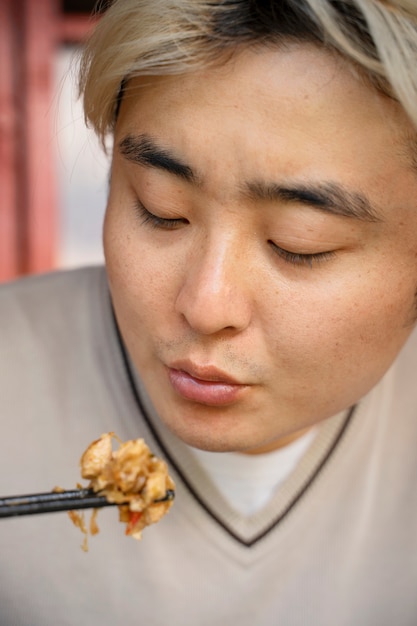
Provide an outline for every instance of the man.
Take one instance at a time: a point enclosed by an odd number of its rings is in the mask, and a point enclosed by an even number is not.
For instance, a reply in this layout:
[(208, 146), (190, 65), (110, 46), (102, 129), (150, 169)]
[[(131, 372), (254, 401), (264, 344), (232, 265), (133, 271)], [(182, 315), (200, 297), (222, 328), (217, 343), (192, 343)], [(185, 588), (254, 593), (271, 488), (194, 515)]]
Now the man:
[(89, 441), (112, 429), (123, 439), (143, 436), (154, 452), (167, 460), (177, 485), (176, 501), (171, 513), (136, 544), (123, 537), (111, 511), (100, 514), (102, 530), (86, 556), (79, 551), (72, 527), (54, 514), (2, 523), (1, 616), (2, 624), (161, 624), (410, 625), (416, 622), (416, 442), (415, 339), (417, 264), (416, 80), (417, 10), (412, 2), (328, 2), (316, 1), (207, 3), (182, 0), (161, 3), (118, 0), (107, 12), (85, 52), (81, 77), (87, 119), (103, 139), (110, 130), (113, 136), (113, 159), (104, 233), (106, 270), (96, 268), (26, 280), (4, 288), (1, 296), (2, 352), (2, 430), (6, 446), (0, 462), (4, 494), (45, 490), (56, 484), (71, 486), (77, 479), (76, 460)]

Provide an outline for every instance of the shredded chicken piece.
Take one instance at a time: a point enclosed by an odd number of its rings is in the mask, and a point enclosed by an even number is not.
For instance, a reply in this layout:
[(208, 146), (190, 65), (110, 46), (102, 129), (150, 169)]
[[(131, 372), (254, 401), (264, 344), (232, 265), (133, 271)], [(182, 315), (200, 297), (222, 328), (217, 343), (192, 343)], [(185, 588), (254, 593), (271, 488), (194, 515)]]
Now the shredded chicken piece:
[(98, 509), (94, 509), (90, 520), (89, 531), (90, 529), (90, 534), (93, 535), (97, 534), (99, 532), (99, 528), (97, 524), (97, 519)]
[(83, 545), (82, 543), (81, 547), (86, 553), (88, 550), (88, 531), (85, 523), (85, 519), (84, 512), (80, 513), (76, 511), (68, 511), (69, 516), (74, 525), (80, 529), (84, 536)]
[[(118, 504), (120, 521), (126, 523), (126, 534), (141, 540), (142, 531), (145, 527), (158, 521), (167, 513), (173, 503), (172, 499), (161, 502), (157, 502), (166, 496), (167, 492), (175, 489), (174, 482), (168, 473), (168, 468), (166, 462), (153, 455), (142, 438), (122, 443), (113, 432), (105, 433), (97, 440), (90, 444), (81, 457), (81, 476), (91, 481), (87, 487), (106, 497), (108, 501)], [(68, 513), (72, 520), (85, 534), (84, 550), (88, 533), (83, 514), (72, 511)], [(95, 508), (90, 523), (90, 533), (95, 534), (99, 532), (96, 520), (98, 510)], [(113, 439), (119, 441), (119, 447), (113, 451)]]

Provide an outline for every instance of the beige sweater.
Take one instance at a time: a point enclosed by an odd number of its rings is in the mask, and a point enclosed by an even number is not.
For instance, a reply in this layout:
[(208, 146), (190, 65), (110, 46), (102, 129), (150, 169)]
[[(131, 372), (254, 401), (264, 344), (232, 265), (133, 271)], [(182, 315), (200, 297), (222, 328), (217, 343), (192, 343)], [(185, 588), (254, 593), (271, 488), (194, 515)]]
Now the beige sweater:
[(71, 489), (79, 479), (78, 460), (86, 445), (105, 431), (115, 430), (122, 439), (144, 437), (154, 452), (166, 458), (177, 485), (177, 499), (168, 516), (157, 525), (145, 530), (141, 543), (125, 536), (114, 508), (99, 513), (100, 535), (91, 539), (88, 554), (80, 549), (82, 538), (64, 513), (0, 520), (0, 626), (169, 626), (274, 626), (415, 626), (417, 622), (417, 432), (416, 335), (411, 340), (384, 379), (354, 410), (323, 422), (310, 449), (265, 509), (248, 519), (238, 514), (224, 500), (188, 449), (163, 427), (123, 353), (113, 321), (104, 270), (93, 268), (21, 281), (0, 289), (0, 429), (2, 440), (0, 459), (0, 496), (51, 490), (56, 484)]

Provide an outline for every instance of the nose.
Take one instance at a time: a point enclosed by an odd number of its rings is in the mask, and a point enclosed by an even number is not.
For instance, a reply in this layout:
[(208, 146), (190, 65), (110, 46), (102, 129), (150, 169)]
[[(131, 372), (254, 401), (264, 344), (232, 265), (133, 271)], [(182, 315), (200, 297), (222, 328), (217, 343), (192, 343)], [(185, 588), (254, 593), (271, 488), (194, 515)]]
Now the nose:
[(252, 312), (252, 303), (250, 285), (250, 272), (247, 267), (248, 258), (244, 259), (244, 252), (238, 242), (230, 241), (223, 241), (212, 245), (208, 244), (202, 247), (192, 255), (177, 296), (176, 303), (176, 310), (184, 317), (188, 324), (195, 332), (205, 335), (215, 334), (225, 330), (232, 331), (242, 331), (250, 324)]

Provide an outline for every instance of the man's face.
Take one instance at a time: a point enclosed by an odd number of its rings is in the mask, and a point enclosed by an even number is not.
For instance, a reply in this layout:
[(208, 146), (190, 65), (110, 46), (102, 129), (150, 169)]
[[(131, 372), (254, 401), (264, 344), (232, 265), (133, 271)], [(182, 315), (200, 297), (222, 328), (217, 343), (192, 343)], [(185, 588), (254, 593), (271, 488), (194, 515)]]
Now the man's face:
[(379, 95), (331, 55), (305, 44), (282, 50), (246, 51), (218, 68), (176, 77), (143, 78), (129, 82), (116, 129), (111, 186), (105, 225), (105, 253), (115, 311), (127, 348), (164, 423), (188, 444), (213, 450), (265, 451), (278, 447), (314, 424), (356, 403), (383, 376), (408, 336), (414, 323), (417, 276), (417, 175), (410, 154), (411, 128), (395, 103)]

